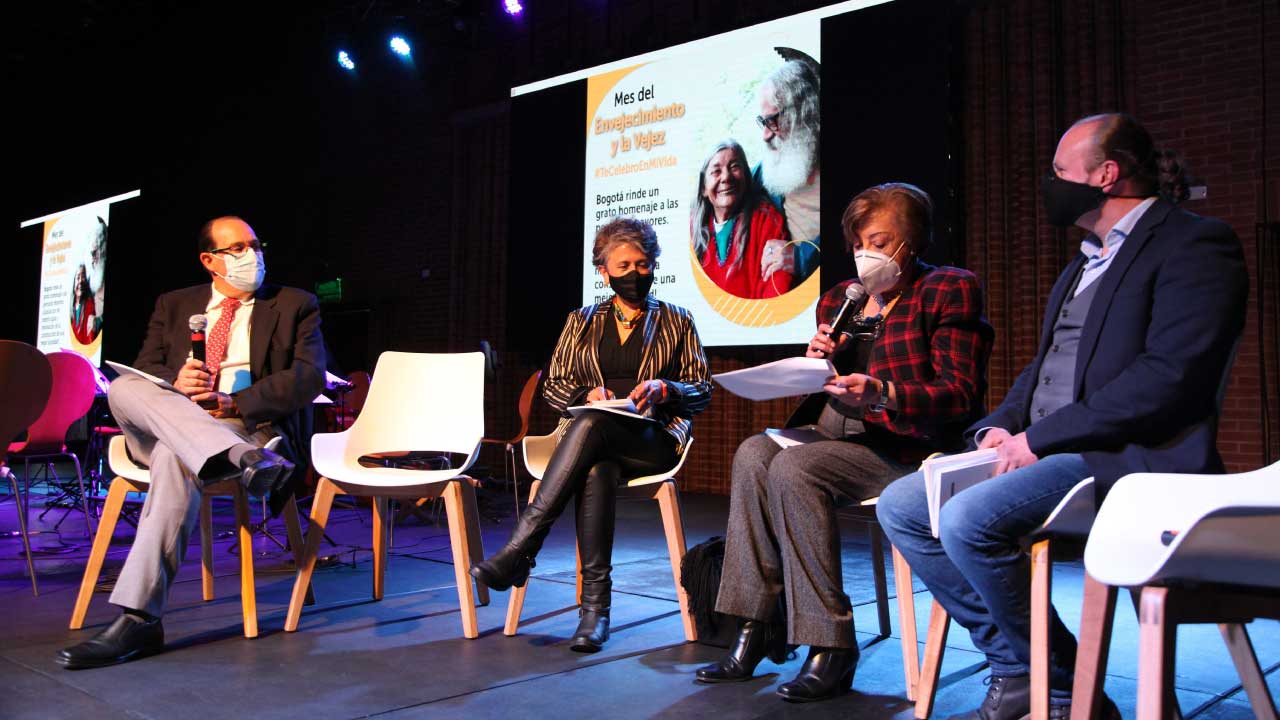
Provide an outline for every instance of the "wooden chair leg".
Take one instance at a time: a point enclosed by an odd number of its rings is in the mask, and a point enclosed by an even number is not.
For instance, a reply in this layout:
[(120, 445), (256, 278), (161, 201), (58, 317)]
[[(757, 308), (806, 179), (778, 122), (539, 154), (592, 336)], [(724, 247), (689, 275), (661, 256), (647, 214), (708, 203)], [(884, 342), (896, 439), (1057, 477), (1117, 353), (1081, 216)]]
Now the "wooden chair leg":
[(472, 582), (468, 570), (471, 556), (468, 546), (469, 542), (467, 526), (469, 519), (462, 497), (461, 485), (466, 479), (450, 481), (445, 487), (443, 494), (451, 544), (464, 637), (471, 639), (478, 637), (478, 627)]
[(289, 633), (297, 630), (306, 595), (306, 589), (310, 586), (314, 569), (328, 518), (337, 489), (335, 485), (325, 477), (320, 477), (312, 503), (309, 526), (301, 560), (297, 564), (297, 573), (284, 628)]
[(891, 635), (891, 628), (887, 584), (887, 576), (884, 559), (882, 533), (879, 524), (873, 521), (867, 523), (873, 573), (873, 583), (875, 594), (879, 630), (878, 637), (883, 640)]
[(1245, 625), (1244, 624), (1222, 624), (1218, 626), (1229, 650), (1254, 714), (1260, 720), (1277, 720), (1277, 711), (1264, 675), (1260, 667)]
[(895, 578), (895, 589), (898, 608), (905, 685), (907, 700), (914, 702), (920, 675), (918, 642), (914, 601), (914, 593), (910, 566), (896, 547), (891, 547)]
[[(469, 554), (465, 567), (468, 571), (471, 565), (484, 559), (483, 544), (475, 487), (469, 478), (463, 477), (459, 482), (460, 495), (465, 515)], [(490, 603), (489, 588), (478, 580), (474, 580), (476, 598), (479, 605), (486, 606)]]
[(1051, 642), (1050, 631), (1052, 576), (1051, 541), (1046, 538), (1034, 543), (1031, 550), (1031, 609), (1030, 668), (1031, 720), (1049, 720)]
[[(294, 556), (295, 568), (300, 566), (303, 553), (303, 539), (298, 508), (295, 495), (291, 495), (286, 502), (283, 510), (289, 546)], [(313, 587), (309, 584), (306, 591), (305, 605), (313, 605), (315, 601)]]
[(90, 601), (101, 572), (101, 568), (119, 517), (125, 496), (130, 490), (130, 484), (122, 478), (116, 478), (111, 484), (99, 518), (98, 526), (72, 614), (70, 625), (70, 629), (77, 630), (82, 628)]
[[(516, 635), (527, 589), (528, 583), (523, 586), (511, 588), (509, 596), (508, 609), (503, 631), (504, 635), (510, 637)], [(540, 480), (534, 479), (531, 484), (528, 502), (532, 502), (541, 484)]]
[(240, 563), (241, 596), (245, 638), (255, 638), (258, 634), (256, 606), (256, 587), (254, 578), (253, 555), (253, 540), (247, 494), (242, 487), (237, 485), (234, 496), (238, 542), (238, 552)]
[(949, 613), (935, 600), (932, 605), (924, 653), (923, 665), (917, 685), (916, 696), (915, 717), (921, 720), (928, 718), (932, 711), (936, 695), (941, 665), (950, 623)]
[(1176, 646), (1176, 620), (1170, 616), (1171, 601), (1169, 588), (1150, 586), (1142, 589), (1139, 621), (1140, 625), (1137, 718), (1141, 720), (1164, 720), (1167, 696), (1173, 687)]
[(213, 549), (212, 520), (212, 498), (208, 495), (202, 495), (200, 503), (199, 520), (201, 563), (202, 597), (204, 601), (211, 601), (215, 598), (214, 589)]
[(670, 558), (674, 583), (679, 603), (686, 640), (694, 643), (697, 639), (696, 626), (690, 612), (687, 594), (681, 583), (681, 563), (687, 549), (680, 510), (678, 493), (674, 481), (666, 481), (659, 484), (656, 494), (660, 509)]
[(384, 583), (387, 557), (389, 505), (389, 499), (385, 497), (374, 497), (373, 502), (372, 537), (373, 559), (373, 566), (372, 595), (374, 600), (383, 600), (385, 587)]
[(1084, 582), (1080, 629), (1072, 695), (1072, 720), (1090, 720), (1095, 716), (1100, 705), (1108, 658), (1116, 600), (1116, 588), (1102, 583), (1086, 573)]

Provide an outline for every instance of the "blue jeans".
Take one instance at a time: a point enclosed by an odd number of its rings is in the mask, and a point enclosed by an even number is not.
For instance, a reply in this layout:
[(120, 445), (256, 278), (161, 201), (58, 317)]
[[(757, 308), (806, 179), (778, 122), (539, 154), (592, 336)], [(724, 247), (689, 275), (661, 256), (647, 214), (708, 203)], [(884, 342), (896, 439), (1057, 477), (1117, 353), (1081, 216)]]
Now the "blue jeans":
[[(939, 518), (940, 538), (932, 538), (922, 473), (917, 472), (898, 479), (882, 492), (877, 505), (877, 517), (888, 537), (952, 617), (970, 632), (974, 645), (987, 656), (993, 676), (1028, 675), (1030, 660), (1030, 562), (1019, 541), (1037, 529), (1072, 487), (1091, 474), (1080, 454), (1057, 454), (979, 484), (957, 494), (942, 507)], [(1051, 620), (1051, 685), (1055, 699), (1069, 699), (1077, 642), (1053, 610)]]

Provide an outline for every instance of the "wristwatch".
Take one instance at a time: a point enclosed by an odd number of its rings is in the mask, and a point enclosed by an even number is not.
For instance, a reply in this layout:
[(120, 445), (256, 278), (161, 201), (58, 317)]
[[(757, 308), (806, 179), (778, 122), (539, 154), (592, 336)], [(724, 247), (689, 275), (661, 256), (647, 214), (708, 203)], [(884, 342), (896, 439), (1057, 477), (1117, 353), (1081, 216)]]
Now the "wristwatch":
[(880, 379), (875, 379), (879, 386), (879, 398), (874, 404), (868, 404), (867, 409), (876, 413), (885, 411), (885, 404), (888, 399), (888, 382)]

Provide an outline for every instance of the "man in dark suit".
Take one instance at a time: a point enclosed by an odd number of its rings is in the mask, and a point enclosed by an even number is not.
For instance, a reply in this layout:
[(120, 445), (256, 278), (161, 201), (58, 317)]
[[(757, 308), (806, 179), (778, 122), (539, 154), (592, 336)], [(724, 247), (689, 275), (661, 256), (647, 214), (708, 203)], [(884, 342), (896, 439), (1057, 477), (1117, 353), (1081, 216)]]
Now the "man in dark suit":
[[(298, 459), (304, 460), (310, 433), (310, 402), (324, 388), (324, 353), (317, 298), (295, 288), (263, 286), (265, 267), (260, 243), (251, 227), (238, 217), (220, 217), (206, 224), (199, 235), (199, 257), (213, 283), (169, 292), (158, 299), (135, 367), (173, 384), (168, 389), (139, 376), (123, 375), (110, 386), (109, 401), (132, 457), (150, 467), (151, 483), (132, 548), (110, 599), (124, 611), (119, 618), (92, 639), (58, 652), (57, 661), (68, 669), (105, 666), (160, 652), (164, 644), (161, 620), (169, 589), (181, 563), (199, 509), (201, 485), (213, 480), (238, 476), (252, 496), (271, 494), (276, 512), (293, 489), (287, 485), (295, 465), (262, 445), (281, 434)], [(191, 346), (189, 318), (205, 314), (209, 328), (205, 363), (188, 357)]]
[[(968, 429), (972, 444), (998, 450), (997, 476), (954, 496), (940, 511), (939, 538), (932, 537), (921, 473), (901, 478), (882, 493), (876, 512), (887, 534), (953, 618), (969, 630), (976, 646), (986, 654), (993, 675), (983, 704), (964, 718), (1020, 718), (1030, 712), (1029, 563), (1018, 541), (1036, 529), (1075, 484), (1092, 475), (1101, 494), (1121, 476), (1134, 472), (1214, 473), (1225, 470), (1216, 448), (1217, 396), (1235, 344), (1243, 328), (1248, 282), (1240, 242), (1228, 225), (1175, 207), (1188, 193), (1176, 155), (1157, 151), (1148, 132), (1128, 115), (1105, 114), (1079, 120), (1061, 137), (1044, 190), (1046, 215), (1052, 224), (1078, 226), (1091, 232), (1051, 291), (1037, 354), (995, 411)], [(1051, 716), (1067, 717), (1076, 641), (1055, 614), (1052, 619)]]

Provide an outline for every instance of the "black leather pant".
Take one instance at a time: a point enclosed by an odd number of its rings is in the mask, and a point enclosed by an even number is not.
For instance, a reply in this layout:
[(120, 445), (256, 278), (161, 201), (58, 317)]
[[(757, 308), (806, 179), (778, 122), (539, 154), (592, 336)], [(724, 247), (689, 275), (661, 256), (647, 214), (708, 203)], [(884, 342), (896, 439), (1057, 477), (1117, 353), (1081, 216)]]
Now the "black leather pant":
[(610, 605), (611, 583), (610, 578), (615, 519), (616, 491), (622, 480), (669, 471), (678, 460), (675, 439), (656, 423), (627, 419), (604, 412), (590, 412), (573, 421), (554, 451), (537, 493), (522, 516), (507, 545), (532, 559), (540, 549), (553, 523), (565, 509), (571, 497), (575, 498), (577, 540), (581, 556), (583, 580), (583, 607), (606, 610)]

